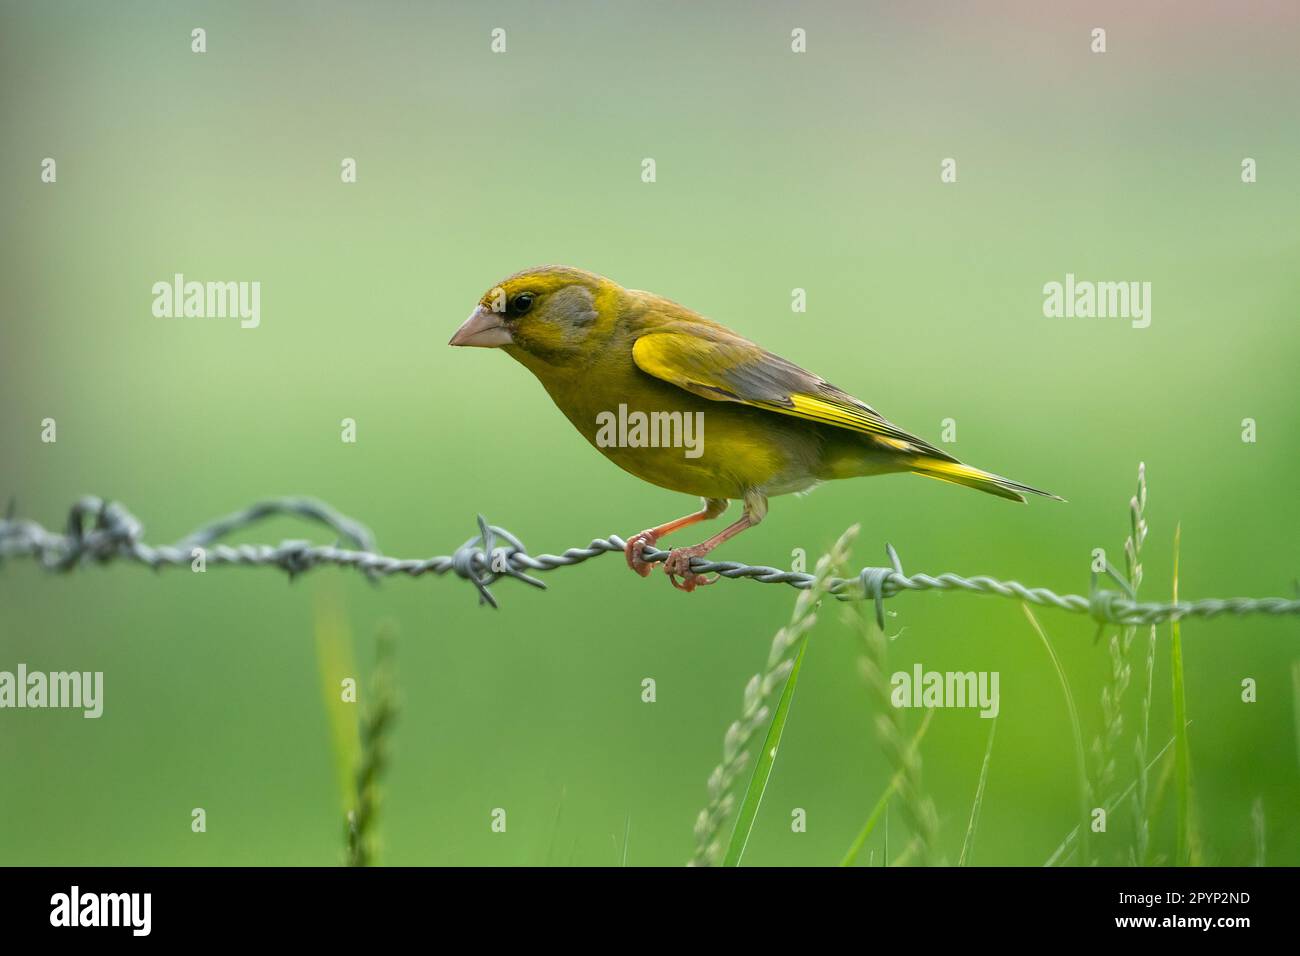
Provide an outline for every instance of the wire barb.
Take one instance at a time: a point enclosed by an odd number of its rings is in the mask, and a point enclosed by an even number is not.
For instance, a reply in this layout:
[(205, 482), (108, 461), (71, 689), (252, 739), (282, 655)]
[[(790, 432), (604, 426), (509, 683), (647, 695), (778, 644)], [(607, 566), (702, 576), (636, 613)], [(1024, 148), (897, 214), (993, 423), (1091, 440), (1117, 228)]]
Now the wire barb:
[[(143, 525), (121, 504), (86, 495), (73, 504), (63, 533), (51, 532), (35, 521), (17, 518), (12, 501), (0, 525), (0, 565), (8, 558), (30, 558), (47, 571), (69, 572), (90, 562), (106, 564), (114, 560), (140, 564), (155, 569), (188, 565), (202, 555), (206, 564), (279, 567), (292, 579), (321, 565), (356, 568), (373, 581), (399, 574), (414, 577), (452, 573), (474, 585), (481, 605), (499, 607), (491, 586), (507, 577), (544, 590), (547, 585), (532, 573), (576, 565), (609, 552), (623, 553), (626, 541), (617, 535), (594, 539), (585, 547), (570, 548), (561, 554), (530, 555), (518, 537), (478, 515), (478, 533), (449, 555), (418, 559), (398, 559), (379, 552), (369, 528), (314, 499), (293, 497), (267, 500), (203, 526), (173, 545), (155, 546), (145, 544)], [(1255, 614), (1300, 615), (1300, 598), (1214, 598), (1171, 604), (1137, 602), (1122, 576), (1108, 567), (1108, 575), (1122, 585), (1123, 591), (1101, 590), (1094, 572), (1088, 596), (1067, 594), (984, 576), (906, 574), (894, 546), (886, 545), (889, 566), (863, 568), (854, 578), (832, 578), (827, 591), (840, 600), (873, 600), (877, 622), (884, 627), (884, 601), (904, 591), (953, 591), (995, 595), (1093, 617), (1099, 624), (1151, 625), (1175, 618)], [(221, 540), (273, 516), (294, 516), (327, 527), (338, 537), (334, 545), (316, 545), (304, 540), (286, 540), (277, 545), (227, 544)], [(692, 572), (807, 589), (816, 581), (813, 574), (758, 565), (694, 558), (690, 563)], [(646, 547), (641, 558), (651, 563), (666, 560), (670, 551)]]
[(886, 553), (890, 560), (892, 567), (868, 567), (861, 570), (857, 579), (861, 589), (858, 595), (843, 589), (836, 595), (839, 600), (857, 600), (869, 598), (874, 601), (877, 625), (883, 630), (885, 626), (884, 598), (886, 597), (884, 586), (887, 579), (896, 573), (900, 578), (907, 579), (894, 545), (886, 543)]

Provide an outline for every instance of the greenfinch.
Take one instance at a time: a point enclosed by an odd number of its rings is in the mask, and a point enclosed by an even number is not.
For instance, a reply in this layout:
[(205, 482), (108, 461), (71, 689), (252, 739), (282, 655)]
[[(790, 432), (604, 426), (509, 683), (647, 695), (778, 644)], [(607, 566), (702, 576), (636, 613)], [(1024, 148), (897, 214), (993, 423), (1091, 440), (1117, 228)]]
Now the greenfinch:
[(518, 272), (489, 289), (451, 339), (449, 345), (500, 348), (534, 374), (556, 405), (588, 441), (622, 469), (654, 485), (703, 498), (701, 510), (629, 537), (625, 554), (629, 566), (644, 577), (651, 570), (641, 553), (670, 533), (722, 514), (732, 499), (744, 502), (740, 519), (698, 545), (672, 549), (663, 566), (674, 586), (688, 591), (714, 580), (693, 572), (690, 562), (764, 519), (770, 496), (807, 491), (825, 480), (910, 472), (1023, 502), (1025, 493), (1057, 498), (1047, 492), (974, 468), (890, 422), (872, 407), (813, 374), (680, 305), (657, 295), (623, 288), (611, 280), (577, 268), (552, 265)]

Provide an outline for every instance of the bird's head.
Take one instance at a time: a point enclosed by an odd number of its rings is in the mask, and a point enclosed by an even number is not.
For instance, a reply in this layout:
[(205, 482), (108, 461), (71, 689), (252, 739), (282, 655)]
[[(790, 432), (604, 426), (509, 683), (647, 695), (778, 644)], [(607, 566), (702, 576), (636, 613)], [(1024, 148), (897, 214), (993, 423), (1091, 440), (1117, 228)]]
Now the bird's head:
[(566, 366), (580, 357), (592, 338), (606, 333), (617, 312), (617, 296), (622, 290), (612, 281), (586, 271), (564, 266), (543, 266), (517, 273), (499, 282), (484, 294), (476, 307), (450, 340), (452, 346), (488, 347), (501, 348), (526, 365), (533, 365), (537, 360), (552, 366)]

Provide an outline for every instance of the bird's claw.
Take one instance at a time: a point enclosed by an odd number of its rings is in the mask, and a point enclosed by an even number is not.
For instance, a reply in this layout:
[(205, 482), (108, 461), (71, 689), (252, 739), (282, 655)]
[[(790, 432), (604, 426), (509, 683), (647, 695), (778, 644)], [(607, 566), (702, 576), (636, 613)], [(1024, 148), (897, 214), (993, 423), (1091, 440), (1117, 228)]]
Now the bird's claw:
[(659, 534), (651, 528), (634, 535), (626, 541), (625, 556), (629, 568), (644, 578), (649, 575), (651, 570), (651, 563), (644, 561), (641, 556), (644, 549), (647, 545), (652, 546), (658, 541)]
[[(703, 556), (707, 552), (697, 546), (673, 549), (664, 563), (664, 569), (675, 589), (692, 592), (696, 587), (715, 583), (719, 578), (695, 573), (690, 566), (691, 558)], [(641, 558), (645, 547), (656, 545), (660, 535), (655, 529), (648, 529), (630, 537), (625, 545), (625, 558), (629, 567), (643, 578), (650, 574), (652, 563)]]
[[(697, 586), (710, 585), (718, 581), (718, 576), (711, 577), (693, 572), (690, 566), (691, 559), (704, 554), (698, 547), (672, 549), (664, 565), (665, 572), (675, 588), (691, 593)], [(678, 581), (679, 576), (682, 580)]]

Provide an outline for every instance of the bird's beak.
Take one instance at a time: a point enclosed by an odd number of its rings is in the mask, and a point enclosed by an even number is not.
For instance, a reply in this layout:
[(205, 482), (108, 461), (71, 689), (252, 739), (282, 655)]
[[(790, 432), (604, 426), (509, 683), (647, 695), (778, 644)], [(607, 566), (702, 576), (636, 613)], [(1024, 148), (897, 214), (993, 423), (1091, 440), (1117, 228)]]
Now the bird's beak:
[(514, 341), (500, 314), (487, 309), (480, 305), (470, 315), (451, 338), (449, 345), (471, 347), (498, 347), (510, 344)]

